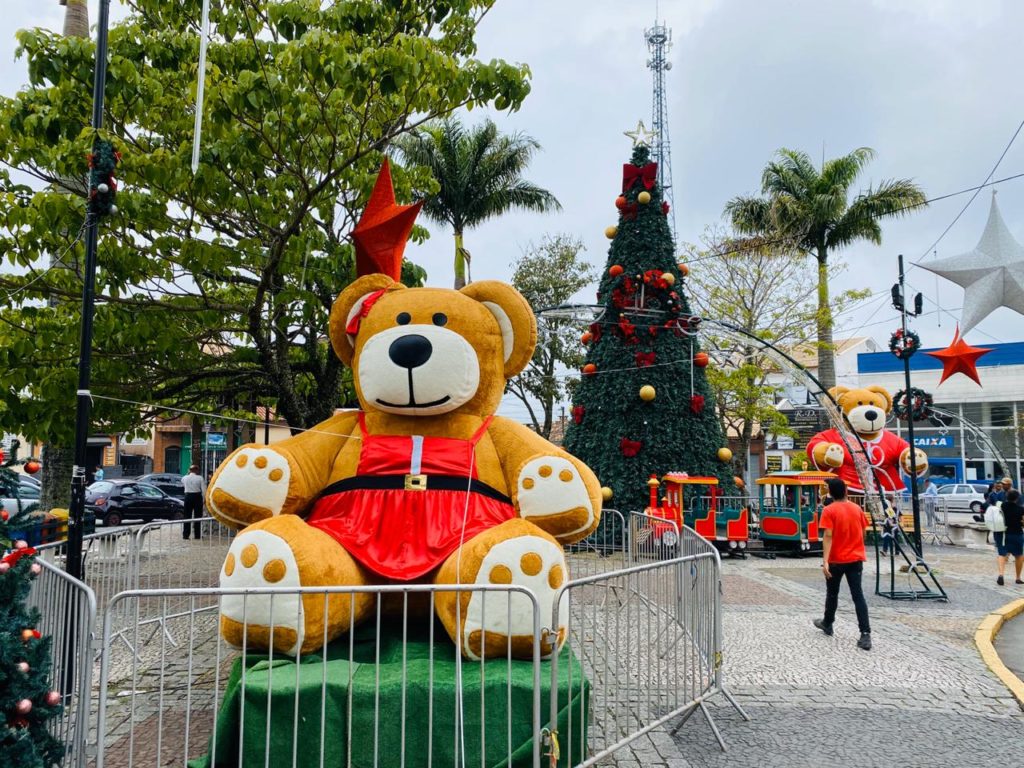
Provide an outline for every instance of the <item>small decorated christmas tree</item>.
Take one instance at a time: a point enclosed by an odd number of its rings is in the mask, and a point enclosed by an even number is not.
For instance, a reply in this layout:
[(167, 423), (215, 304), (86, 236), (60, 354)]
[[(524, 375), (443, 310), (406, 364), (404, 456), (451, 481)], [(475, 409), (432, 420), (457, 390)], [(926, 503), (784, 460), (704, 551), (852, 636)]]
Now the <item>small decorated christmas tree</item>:
[[(41, 566), (34, 562), (35, 551), (22, 541), (12, 540), (11, 532), (26, 524), (27, 511), (11, 514), (4, 509), (0, 514), (0, 766), (17, 766), (21, 768), (48, 768), (61, 760), (65, 747), (47, 731), (47, 722), (61, 712), (61, 695), (50, 688), (51, 640), (41, 636), (36, 627), (39, 620), (38, 611), (30, 609), (26, 603), (32, 578), (39, 573)], [(15, 455), (5, 462), (0, 451), (0, 487), (17, 487), (18, 479), (12, 467), (19, 463)]]
[(602, 484), (614, 493), (607, 506), (624, 511), (645, 509), (649, 499), (648, 479), (671, 471), (718, 477), (723, 492), (733, 491), (731, 460), (704, 371), (710, 360), (701, 350), (697, 334), (699, 319), (692, 317), (684, 289), (687, 266), (676, 263), (666, 204), (657, 183), (657, 167), (644, 143), (636, 144), (630, 163), (624, 165), (622, 193), (614, 202), (619, 210), (619, 223), (605, 232), (612, 241), (597, 297), (604, 312), (581, 337), (588, 351), (565, 439), (566, 448), (593, 468)]

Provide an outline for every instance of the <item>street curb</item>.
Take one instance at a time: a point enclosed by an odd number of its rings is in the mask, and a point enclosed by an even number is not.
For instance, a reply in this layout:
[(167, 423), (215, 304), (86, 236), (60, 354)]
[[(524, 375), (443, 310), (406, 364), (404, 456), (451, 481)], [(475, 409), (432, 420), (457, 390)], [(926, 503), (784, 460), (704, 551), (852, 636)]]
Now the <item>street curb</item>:
[(997, 634), (1005, 622), (1024, 612), (1024, 599), (1020, 599), (1011, 602), (988, 614), (979, 625), (975, 633), (975, 641), (983, 661), (989, 668), (1013, 694), (1020, 704), (1024, 706), (1024, 682), (1005, 666), (995, 649), (993, 643)]

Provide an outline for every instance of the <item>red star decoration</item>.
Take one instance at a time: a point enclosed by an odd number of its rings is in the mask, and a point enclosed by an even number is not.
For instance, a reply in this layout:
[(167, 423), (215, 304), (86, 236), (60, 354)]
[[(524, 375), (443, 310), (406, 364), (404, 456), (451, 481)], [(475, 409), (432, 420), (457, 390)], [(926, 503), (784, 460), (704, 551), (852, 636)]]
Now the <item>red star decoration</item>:
[(357, 276), (381, 273), (389, 276), (396, 281), (400, 280), (402, 259), (405, 245), (423, 201), (409, 206), (396, 205), (389, 164), (385, 158), (366, 207), (352, 235), (356, 251)]
[(943, 365), (943, 373), (939, 383), (943, 383), (949, 377), (957, 373), (963, 373), (981, 385), (976, 366), (977, 360), (993, 350), (988, 348), (978, 348), (968, 345), (960, 335), (958, 325), (953, 340), (947, 349), (936, 352), (925, 353), (940, 360)]

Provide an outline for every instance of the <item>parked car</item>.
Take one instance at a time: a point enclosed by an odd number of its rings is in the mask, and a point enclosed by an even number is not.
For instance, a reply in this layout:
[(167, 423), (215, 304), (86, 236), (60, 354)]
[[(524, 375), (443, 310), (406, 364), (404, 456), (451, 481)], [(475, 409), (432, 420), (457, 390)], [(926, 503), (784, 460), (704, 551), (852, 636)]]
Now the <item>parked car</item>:
[(95, 513), (97, 521), (102, 521), (105, 526), (116, 526), (127, 520), (150, 521), (156, 519), (179, 520), (184, 518), (184, 505), (183, 500), (170, 496), (155, 486), (132, 479), (116, 479), (95, 482), (86, 489), (86, 501), (87, 509)]
[(948, 512), (966, 516), (980, 513), (985, 501), (985, 493), (989, 484), (979, 483), (959, 483), (940, 486), (937, 490), (938, 498)]
[(17, 487), (6, 487), (0, 488), (0, 502), (3, 508), (10, 516), (14, 516), (19, 510), (19, 501), (22, 510), (39, 503), (40, 495), (40, 488), (33, 478), (23, 475), (18, 475)]
[(151, 473), (135, 478), (139, 482), (155, 486), (169, 495), (179, 498), (184, 498), (184, 489), (182, 481), (182, 475), (174, 473)]

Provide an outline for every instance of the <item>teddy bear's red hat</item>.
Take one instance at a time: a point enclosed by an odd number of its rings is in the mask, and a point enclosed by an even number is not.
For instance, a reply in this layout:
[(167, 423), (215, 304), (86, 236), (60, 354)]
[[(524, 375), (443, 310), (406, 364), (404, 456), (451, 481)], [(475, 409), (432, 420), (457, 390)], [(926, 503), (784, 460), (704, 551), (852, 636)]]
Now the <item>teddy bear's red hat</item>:
[(356, 252), (357, 276), (378, 273), (384, 274), (399, 282), (404, 248), (423, 201), (407, 206), (396, 205), (389, 163), (385, 157), (366, 208), (352, 234)]

